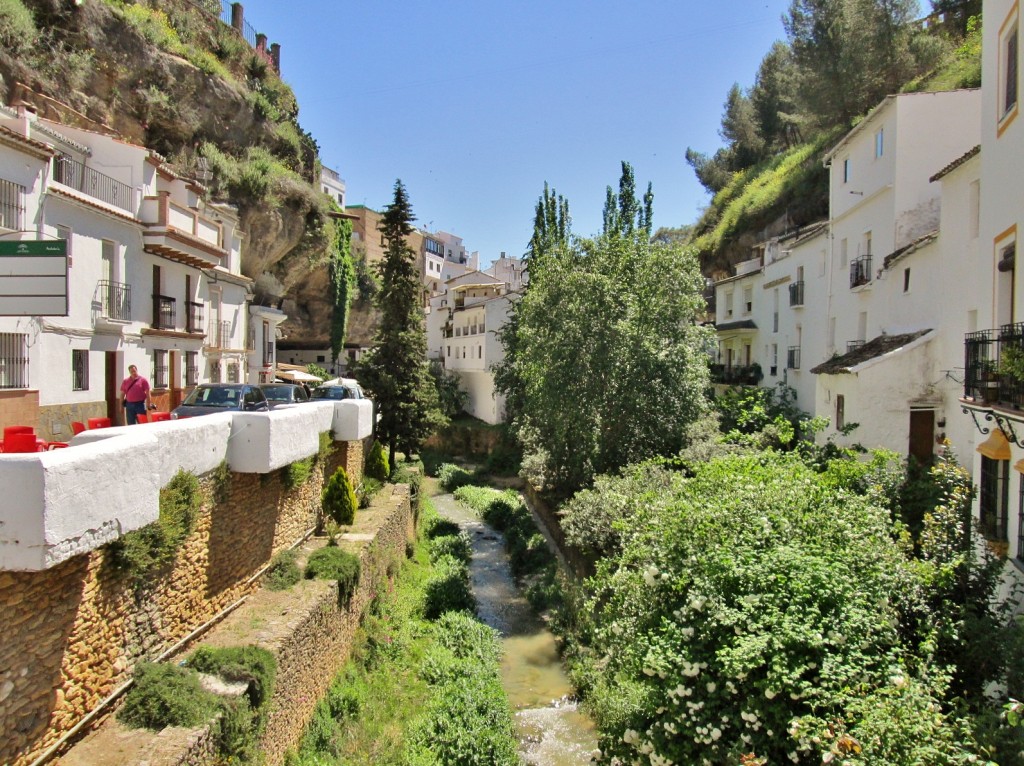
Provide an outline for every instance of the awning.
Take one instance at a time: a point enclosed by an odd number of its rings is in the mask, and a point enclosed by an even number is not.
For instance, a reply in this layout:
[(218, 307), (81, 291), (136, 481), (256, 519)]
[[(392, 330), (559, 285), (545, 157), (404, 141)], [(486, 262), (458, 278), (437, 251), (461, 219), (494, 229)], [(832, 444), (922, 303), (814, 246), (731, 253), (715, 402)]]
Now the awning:
[(977, 447), (976, 451), (984, 456), (994, 460), (1005, 460), (1007, 461), (1011, 459), (1011, 452), (1009, 442), (999, 428), (993, 430), (988, 439)]
[(279, 378), (293, 382), (315, 382), (319, 384), (321, 380), (319, 377), (303, 371), (295, 370), (279, 370), (274, 374)]

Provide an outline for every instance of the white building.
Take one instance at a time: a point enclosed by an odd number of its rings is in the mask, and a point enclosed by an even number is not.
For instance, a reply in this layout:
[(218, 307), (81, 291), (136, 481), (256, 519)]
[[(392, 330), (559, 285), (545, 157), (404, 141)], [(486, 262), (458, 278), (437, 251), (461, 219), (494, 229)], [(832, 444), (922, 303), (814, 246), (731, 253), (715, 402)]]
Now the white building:
[[(38, 433), (55, 439), (69, 436), (71, 422), (96, 417), (120, 418), (118, 387), (133, 363), (152, 384), (154, 401), (161, 410), (174, 407), (196, 382), (240, 380), (248, 374), (251, 345), (247, 305), (252, 281), (240, 274), (242, 238), (235, 209), (205, 202), (201, 185), (180, 175), (155, 153), (112, 137), (39, 119), (23, 107), (18, 112), (0, 108), (0, 198), (4, 213), (0, 222), (0, 241), (67, 241), (67, 312), (34, 310), (21, 305), (0, 318), (0, 424), (35, 424)], [(0, 299), (12, 307), (10, 291)]]
[(324, 166), (321, 170), (321, 185), (322, 191), (334, 200), (343, 211), (345, 207), (346, 184), (338, 172)]
[[(980, 168), (980, 197), (976, 242), (962, 254), (969, 280), (957, 285), (947, 283), (947, 296), (968, 288), (977, 292), (977, 305), (968, 307), (962, 320), (967, 329), (964, 345), (963, 415), (959, 416), (969, 429), (975, 429), (979, 444), (973, 455), (974, 476), (979, 489), (975, 508), (987, 538), (1005, 547), (1019, 574), (1024, 567), (1024, 418), (1024, 385), (1018, 375), (992, 368), (1024, 350), (1024, 328), (1020, 309), (1024, 288), (1016, 278), (1016, 240), (1024, 219), (1022, 180), (1024, 176), (1024, 123), (1020, 118), (1020, 7), (1014, 0), (985, 0), (984, 11)], [(974, 225), (975, 187), (969, 183), (965, 211), (968, 228)]]
[(502, 422), (504, 415), (504, 398), (495, 390), (493, 369), (504, 357), (504, 348), (496, 333), (507, 321), (511, 298), (507, 283), (484, 272), (473, 271), (446, 281), (446, 291), (431, 298), (427, 320), (428, 358), (440, 360), (446, 369), (458, 374), (462, 388), (469, 396), (465, 409), (467, 413), (491, 424)]

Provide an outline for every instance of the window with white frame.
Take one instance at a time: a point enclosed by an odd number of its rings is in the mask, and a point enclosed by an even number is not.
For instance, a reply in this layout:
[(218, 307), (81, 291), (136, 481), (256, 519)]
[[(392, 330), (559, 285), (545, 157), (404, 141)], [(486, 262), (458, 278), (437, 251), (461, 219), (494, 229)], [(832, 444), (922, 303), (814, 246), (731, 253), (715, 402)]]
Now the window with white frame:
[(83, 391), (89, 389), (89, 353), (87, 349), (72, 349), (72, 389), (75, 391)]
[(227, 366), (227, 383), (240, 383), (240, 372), (238, 362), (229, 362)]

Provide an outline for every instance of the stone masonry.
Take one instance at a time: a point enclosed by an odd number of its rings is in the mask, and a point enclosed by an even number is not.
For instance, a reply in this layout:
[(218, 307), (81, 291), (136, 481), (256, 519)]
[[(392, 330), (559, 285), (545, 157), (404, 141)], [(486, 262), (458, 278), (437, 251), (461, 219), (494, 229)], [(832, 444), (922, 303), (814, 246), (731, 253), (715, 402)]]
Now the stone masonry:
[(288, 491), (281, 481), (285, 468), (267, 475), (228, 474), (227, 488), (217, 488), (214, 476), (200, 477), (205, 499), (191, 534), (182, 544), (172, 565), (154, 574), (138, 588), (107, 562), (102, 548), (41, 572), (0, 572), (0, 763), (16, 766), (28, 765), (127, 680), (137, 661), (157, 656), (257, 586), (252, 577), (279, 551), (294, 544), (321, 521), (320, 494), (326, 478), (344, 464), (355, 482), (361, 478), (362, 443), (339, 443), (325, 465), (317, 465), (304, 485)]

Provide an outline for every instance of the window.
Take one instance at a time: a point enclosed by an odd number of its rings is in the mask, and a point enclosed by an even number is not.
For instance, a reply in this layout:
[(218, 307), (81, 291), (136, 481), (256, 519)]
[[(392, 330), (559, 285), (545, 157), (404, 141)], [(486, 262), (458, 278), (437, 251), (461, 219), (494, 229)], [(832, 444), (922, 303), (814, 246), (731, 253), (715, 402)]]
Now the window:
[(864, 233), (862, 243), (862, 255), (867, 256), (872, 255), (872, 231), (868, 231)]
[(156, 350), (154, 353), (154, 361), (153, 388), (166, 388), (168, 384), (167, 350)]
[(72, 349), (72, 389), (75, 391), (83, 391), (89, 389), (89, 354), (88, 350)]
[(326, 360), (325, 355), (318, 355), (317, 358), (317, 363), (324, 363)]
[(778, 344), (771, 344), (771, 358), (770, 373), (773, 377), (777, 375), (778, 365)]
[(477, 347), (478, 353), (478, 359), (482, 359), (482, 346), (477, 345), (479, 346)]
[(980, 520), (983, 534), (989, 539), (997, 541), (1007, 541), (1009, 466), (1009, 460), (996, 460), (983, 455), (981, 459), (981, 479), (979, 483), (979, 499)]
[(29, 388), (28, 363), (28, 338), (27, 334), (11, 333), (0, 333), (0, 389), (6, 389)]
[(773, 332), (779, 332), (779, 289), (775, 288), (773, 291)]
[(221, 366), (219, 361), (210, 361), (210, 381), (213, 383), (221, 383), (222, 381)]
[(903, 292), (905, 293), (909, 292), (910, 284), (910, 268), (905, 268), (903, 272)]
[(844, 395), (836, 395), (835, 414), (835, 428), (838, 430), (842, 430), (845, 426), (845, 399)]
[(1015, 114), (1018, 100), (1019, 54), (1019, 26), (1016, 16), (1017, 12), (1015, 8), (1000, 34), (1000, 100), (1001, 98), (999, 117), (1001, 121), (1007, 121)]
[(240, 383), (240, 378), (239, 376), (240, 372), (239, 366), (237, 362), (229, 362), (227, 366), (227, 383)]
[(725, 305), (726, 317), (731, 317), (733, 313), (733, 294), (731, 291), (726, 293), (725, 300)]
[(195, 386), (198, 382), (198, 352), (192, 351), (185, 351), (185, 386)]
[(842, 170), (843, 176), (842, 180), (843, 184), (849, 183), (850, 177), (850, 162), (849, 158), (844, 158), (843, 161)]
[(879, 129), (875, 135), (875, 158), (881, 158), (884, 153), (884, 129)]
[(10, 181), (0, 179), (0, 228), (16, 231), (22, 231), (25, 211), (24, 202), (25, 187)]
[(744, 311), (747, 315), (752, 312), (752, 287), (744, 287)]
[(446, 349), (446, 355), (447, 357), (451, 357), (451, 346), (447, 346)]

